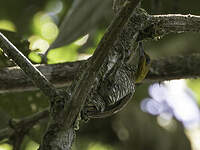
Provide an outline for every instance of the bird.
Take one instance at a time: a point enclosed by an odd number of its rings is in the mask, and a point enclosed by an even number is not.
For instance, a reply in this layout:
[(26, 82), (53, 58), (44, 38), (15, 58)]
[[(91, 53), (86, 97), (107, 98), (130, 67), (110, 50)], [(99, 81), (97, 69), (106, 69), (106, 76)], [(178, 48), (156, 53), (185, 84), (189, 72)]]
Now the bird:
[(136, 62), (135, 65), (126, 63), (123, 61), (127, 59), (123, 59), (117, 62), (107, 74), (104, 78), (99, 80), (97, 87), (97, 88), (92, 89), (90, 93), (89, 94), (86, 106), (85, 113), (89, 112), (91, 115), (91, 112), (95, 112), (97, 115), (95, 116), (100, 116), (100, 114), (106, 112), (111, 111), (119, 104), (125, 99), (129, 98), (130, 99), (133, 95), (135, 91), (135, 84), (138, 83), (142, 82), (146, 76), (149, 70), (150, 64), (150, 58), (145, 52), (143, 47), (142, 42), (138, 42), (138, 48), (137, 53), (134, 58)]

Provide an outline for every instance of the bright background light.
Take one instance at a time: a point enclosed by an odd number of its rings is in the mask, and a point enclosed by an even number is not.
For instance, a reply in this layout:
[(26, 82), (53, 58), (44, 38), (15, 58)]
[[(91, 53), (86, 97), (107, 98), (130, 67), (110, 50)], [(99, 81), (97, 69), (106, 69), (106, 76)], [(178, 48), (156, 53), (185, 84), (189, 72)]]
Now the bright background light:
[(199, 144), (200, 134), (200, 112), (195, 95), (192, 91), (192, 90), (188, 88), (186, 81), (187, 80), (175, 80), (171, 81), (168, 81), (160, 84), (158, 83), (152, 84), (149, 88), (149, 92), (150, 98), (148, 98), (144, 99), (141, 103), (141, 109), (144, 111), (149, 113), (153, 115), (157, 115), (157, 118), (158, 124), (164, 128), (169, 129), (169, 130), (173, 128), (173, 117), (180, 121), (184, 126), (186, 130), (186, 133), (190, 140), (192, 144), (194, 150), (200, 150)]

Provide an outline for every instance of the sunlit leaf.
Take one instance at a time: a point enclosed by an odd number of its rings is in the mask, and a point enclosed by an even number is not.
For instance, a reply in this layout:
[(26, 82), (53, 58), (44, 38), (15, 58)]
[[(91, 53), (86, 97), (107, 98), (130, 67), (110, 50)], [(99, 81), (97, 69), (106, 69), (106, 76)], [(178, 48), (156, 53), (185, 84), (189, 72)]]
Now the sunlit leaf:
[(197, 101), (200, 106), (200, 80), (198, 79), (194, 79), (196, 80), (187, 80), (187, 84), (189, 88), (191, 88), (194, 93), (195, 93), (197, 100)]
[(49, 43), (45, 40), (43, 39), (39, 36), (31, 36), (29, 39), (30, 44), (29, 48), (32, 50), (40, 50), (40, 52), (44, 52), (48, 49), (49, 45)]
[(92, 143), (88, 146), (88, 150), (113, 150), (113, 148), (111, 146), (102, 144), (100, 143)]
[(7, 144), (0, 144), (0, 150), (12, 150), (13, 149), (11, 145)]
[(12, 21), (6, 20), (0, 20), (0, 29), (2, 29), (12, 31), (16, 31), (16, 27), (15, 27), (14, 23), (10, 22)]
[(34, 52), (31, 52), (28, 57), (30, 57), (28, 58), (34, 62), (39, 63), (41, 63), (42, 59), (41, 56)]
[(70, 44), (70, 45), (55, 49), (51, 50), (48, 55), (48, 63), (52, 64), (55, 63), (60, 63), (70, 61), (75, 61), (77, 58), (77, 49), (81, 46), (79, 46), (75, 44)]
[(26, 146), (26, 150), (37, 150), (39, 148), (39, 144), (35, 142), (30, 140)]
[(35, 34), (41, 36), (41, 38), (43, 38), (47, 40), (48, 42), (52, 42), (57, 36), (59, 31), (58, 30), (57, 25), (56, 25), (48, 14), (43, 12), (38, 12), (38, 13), (34, 15), (33, 24), (33, 30)]

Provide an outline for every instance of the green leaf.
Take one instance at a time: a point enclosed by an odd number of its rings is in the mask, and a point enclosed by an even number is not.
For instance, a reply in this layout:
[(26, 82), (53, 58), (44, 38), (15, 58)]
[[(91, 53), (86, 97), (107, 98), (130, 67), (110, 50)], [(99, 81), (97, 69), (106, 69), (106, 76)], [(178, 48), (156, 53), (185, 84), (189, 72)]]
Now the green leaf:
[(68, 45), (63, 47), (51, 50), (48, 54), (47, 59), (48, 57), (48, 62), (49, 64), (60, 63), (69, 61), (73, 61), (77, 60), (77, 56), (78, 56), (77, 50), (80, 46), (77, 45), (73, 43), (73, 44)]
[(194, 92), (197, 99), (197, 102), (200, 106), (200, 79), (190, 79), (192, 80), (187, 80), (187, 84), (190, 89)]

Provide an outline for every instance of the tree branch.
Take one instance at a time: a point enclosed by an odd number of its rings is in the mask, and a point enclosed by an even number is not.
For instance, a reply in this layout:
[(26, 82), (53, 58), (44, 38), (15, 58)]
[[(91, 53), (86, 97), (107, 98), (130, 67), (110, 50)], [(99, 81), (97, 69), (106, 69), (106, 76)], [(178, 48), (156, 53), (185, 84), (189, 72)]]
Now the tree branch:
[(53, 85), (46, 79), (44, 75), (42, 75), (38, 69), (34, 66), (32, 64), (15, 46), (0, 32), (0, 47), (6, 55), (14, 61), (26, 74), (33, 82), (37, 87), (41, 89), (46, 96), (53, 97), (57, 94), (55, 89)]
[(48, 117), (49, 116), (49, 112), (48, 109), (46, 109), (42, 111), (32, 115), (19, 120), (14, 119), (10, 121), (10, 126), (6, 128), (0, 130), (0, 141), (6, 138), (9, 138), (14, 136), (15, 135), (17, 139), (19, 136), (19, 132), (23, 131), (24, 133), (24, 131), (28, 132), (29, 130), (30, 129), (37, 123), (41, 120)]
[(149, 23), (153, 26), (149, 26), (151, 27), (147, 29), (149, 34), (145, 35), (148, 37), (151, 37), (162, 36), (166, 34), (173, 33), (191, 32), (200, 32), (200, 16), (192, 15), (171, 14), (167, 14), (169, 15), (150, 15), (149, 18)]
[(175, 56), (167, 58), (163, 58), (153, 61), (151, 66), (150, 71), (145, 81), (156, 82), (154, 81), (158, 82), (166, 80), (183, 79), (200, 78), (200, 72), (199, 68), (200, 64), (200, 53), (196, 54), (192, 54), (188, 56)]
[[(59, 64), (47, 65), (35, 65), (35, 66), (50, 82), (55, 84), (56, 87), (62, 87), (71, 85), (71, 83), (76, 77), (79, 71), (80, 65), (86, 61), (78, 61), (76, 62), (71, 62)], [(14, 92), (30, 90), (35, 90), (37, 87), (33, 85), (32, 81), (28, 78), (27, 77), (22, 70), (18, 67), (8, 67), (10, 68), (6, 68), (0, 69), (0, 93), (9, 92)]]
[[(160, 59), (152, 60), (152, 64), (149, 72), (144, 82), (158, 82), (168, 80), (180, 79), (184, 79), (199, 78), (200, 76), (200, 71), (198, 68), (200, 65), (200, 54), (193, 54), (189, 56), (176, 56), (165, 58)], [(36, 66), (47, 78), (49, 80), (54, 83), (56, 87), (63, 87), (71, 85), (72, 82), (77, 79), (77, 76), (80, 70), (80, 65), (86, 61), (76, 61), (78, 62), (73, 62), (51, 65), (42, 65)], [(36, 90), (36, 88), (29, 79), (27, 79), (25, 75), (22, 71), (22, 70), (17, 67), (12, 67), (8, 68), (5, 68), (0, 70), (0, 93), (21, 91), (28, 90)]]

